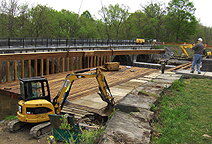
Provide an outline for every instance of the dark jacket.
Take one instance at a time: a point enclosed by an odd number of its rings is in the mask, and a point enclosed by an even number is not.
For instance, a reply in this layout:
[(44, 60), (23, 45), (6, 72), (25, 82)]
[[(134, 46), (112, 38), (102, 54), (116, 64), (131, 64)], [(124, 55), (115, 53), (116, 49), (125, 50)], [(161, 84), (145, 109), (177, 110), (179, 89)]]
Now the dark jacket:
[(204, 44), (203, 43), (199, 43), (195, 45), (192, 49), (193, 49), (195, 54), (203, 54), (204, 46)]

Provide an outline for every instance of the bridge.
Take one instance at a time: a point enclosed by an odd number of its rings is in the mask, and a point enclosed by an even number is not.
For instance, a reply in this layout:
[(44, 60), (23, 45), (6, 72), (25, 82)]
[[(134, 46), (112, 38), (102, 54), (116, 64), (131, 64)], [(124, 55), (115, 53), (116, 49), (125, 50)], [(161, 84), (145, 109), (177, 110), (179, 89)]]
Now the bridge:
[(84, 69), (89, 68), (98, 67), (103, 65), (107, 62), (111, 62), (115, 56), (120, 56), (129, 55), (133, 58), (133, 55), (158, 54), (164, 54), (166, 50), (160, 49), (144, 49), (145, 46), (139, 45), (135, 45), (131, 46), (123, 46), (129, 49), (125, 49), (117, 50), (107, 46), (107, 50), (91, 50), (91, 46), (89, 50), (73, 50), (66, 49), (66, 51), (45, 52), (12, 53), (0, 54), (0, 73), (1, 83), (4, 82), (15, 81), (19, 79), (19, 78), (48, 75), (52, 74)]

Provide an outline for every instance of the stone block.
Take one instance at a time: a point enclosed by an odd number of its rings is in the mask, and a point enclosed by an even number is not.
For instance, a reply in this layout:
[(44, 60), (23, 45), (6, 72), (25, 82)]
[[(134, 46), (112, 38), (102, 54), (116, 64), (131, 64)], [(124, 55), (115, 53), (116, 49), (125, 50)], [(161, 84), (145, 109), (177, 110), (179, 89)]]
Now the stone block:
[(115, 109), (118, 109), (123, 112), (128, 113), (133, 112), (137, 112), (139, 111), (138, 108), (141, 108), (149, 110), (151, 109), (151, 105), (156, 102), (157, 99), (156, 98), (152, 96), (136, 95), (131, 94), (127, 94), (119, 103), (115, 105)]
[(152, 129), (151, 128), (148, 122), (142, 122), (137, 118), (134, 117), (129, 114), (124, 113), (119, 111), (115, 111), (113, 116), (112, 117), (107, 123), (105, 131), (103, 134), (99, 143), (102, 144), (108, 144), (127, 143), (150, 143), (150, 138)]

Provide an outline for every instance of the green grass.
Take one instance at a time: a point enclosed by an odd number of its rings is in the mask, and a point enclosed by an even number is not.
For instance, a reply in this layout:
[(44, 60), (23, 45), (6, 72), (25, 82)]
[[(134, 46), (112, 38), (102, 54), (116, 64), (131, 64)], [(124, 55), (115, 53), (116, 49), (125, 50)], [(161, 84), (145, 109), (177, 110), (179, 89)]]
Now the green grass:
[(13, 115), (6, 117), (5, 120), (13, 120), (17, 119), (17, 116)]
[[(212, 80), (208, 79), (184, 79), (179, 81), (175, 81), (172, 87), (168, 90), (165, 93), (159, 101), (160, 104), (157, 106), (159, 110), (156, 112), (155, 125), (155, 131), (153, 135), (151, 143), (170, 144), (185, 144), (210, 144), (212, 143)], [(206, 134), (211, 137), (202, 136)]]

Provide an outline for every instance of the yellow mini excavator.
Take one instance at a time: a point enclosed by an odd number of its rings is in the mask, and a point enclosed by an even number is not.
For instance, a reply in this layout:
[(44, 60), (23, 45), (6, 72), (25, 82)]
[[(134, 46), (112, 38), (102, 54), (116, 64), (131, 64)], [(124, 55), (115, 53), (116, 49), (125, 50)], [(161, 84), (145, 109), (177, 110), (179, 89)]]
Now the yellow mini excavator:
[(145, 43), (145, 39), (136, 39), (136, 45), (143, 45)]
[[(190, 59), (188, 54), (186, 50), (186, 48), (192, 48), (193, 46), (193, 44), (183, 44), (180, 46), (182, 50), (187, 57), (187, 59)], [(203, 57), (211, 57), (211, 51), (209, 51), (204, 48), (203, 55)]]
[(17, 115), (18, 119), (8, 123), (8, 127), (11, 132), (15, 132), (19, 130), (26, 125), (30, 123), (36, 124), (30, 130), (30, 134), (35, 138), (39, 138), (51, 130), (49, 119), (49, 114), (60, 114), (61, 111), (64, 105), (65, 101), (69, 94), (72, 85), (75, 80), (83, 78), (89, 78), (94, 77), (98, 81), (99, 87), (99, 94), (103, 101), (107, 102), (108, 106), (104, 109), (107, 110), (114, 106), (115, 102), (105, 78), (101, 70), (97, 68), (95, 73), (85, 74), (82, 73), (95, 69), (91, 69), (79, 71), (67, 75), (63, 84), (56, 97), (51, 102), (50, 90), (48, 82), (46, 78), (42, 77), (38, 77), (26, 78), (20, 79), (20, 85), (21, 99), (18, 103), (18, 108)]
[(180, 46), (182, 50), (187, 57), (188, 60), (189, 58), (189, 56), (186, 50), (184, 49), (188, 48), (192, 48), (194, 46), (191, 44), (183, 44)]

